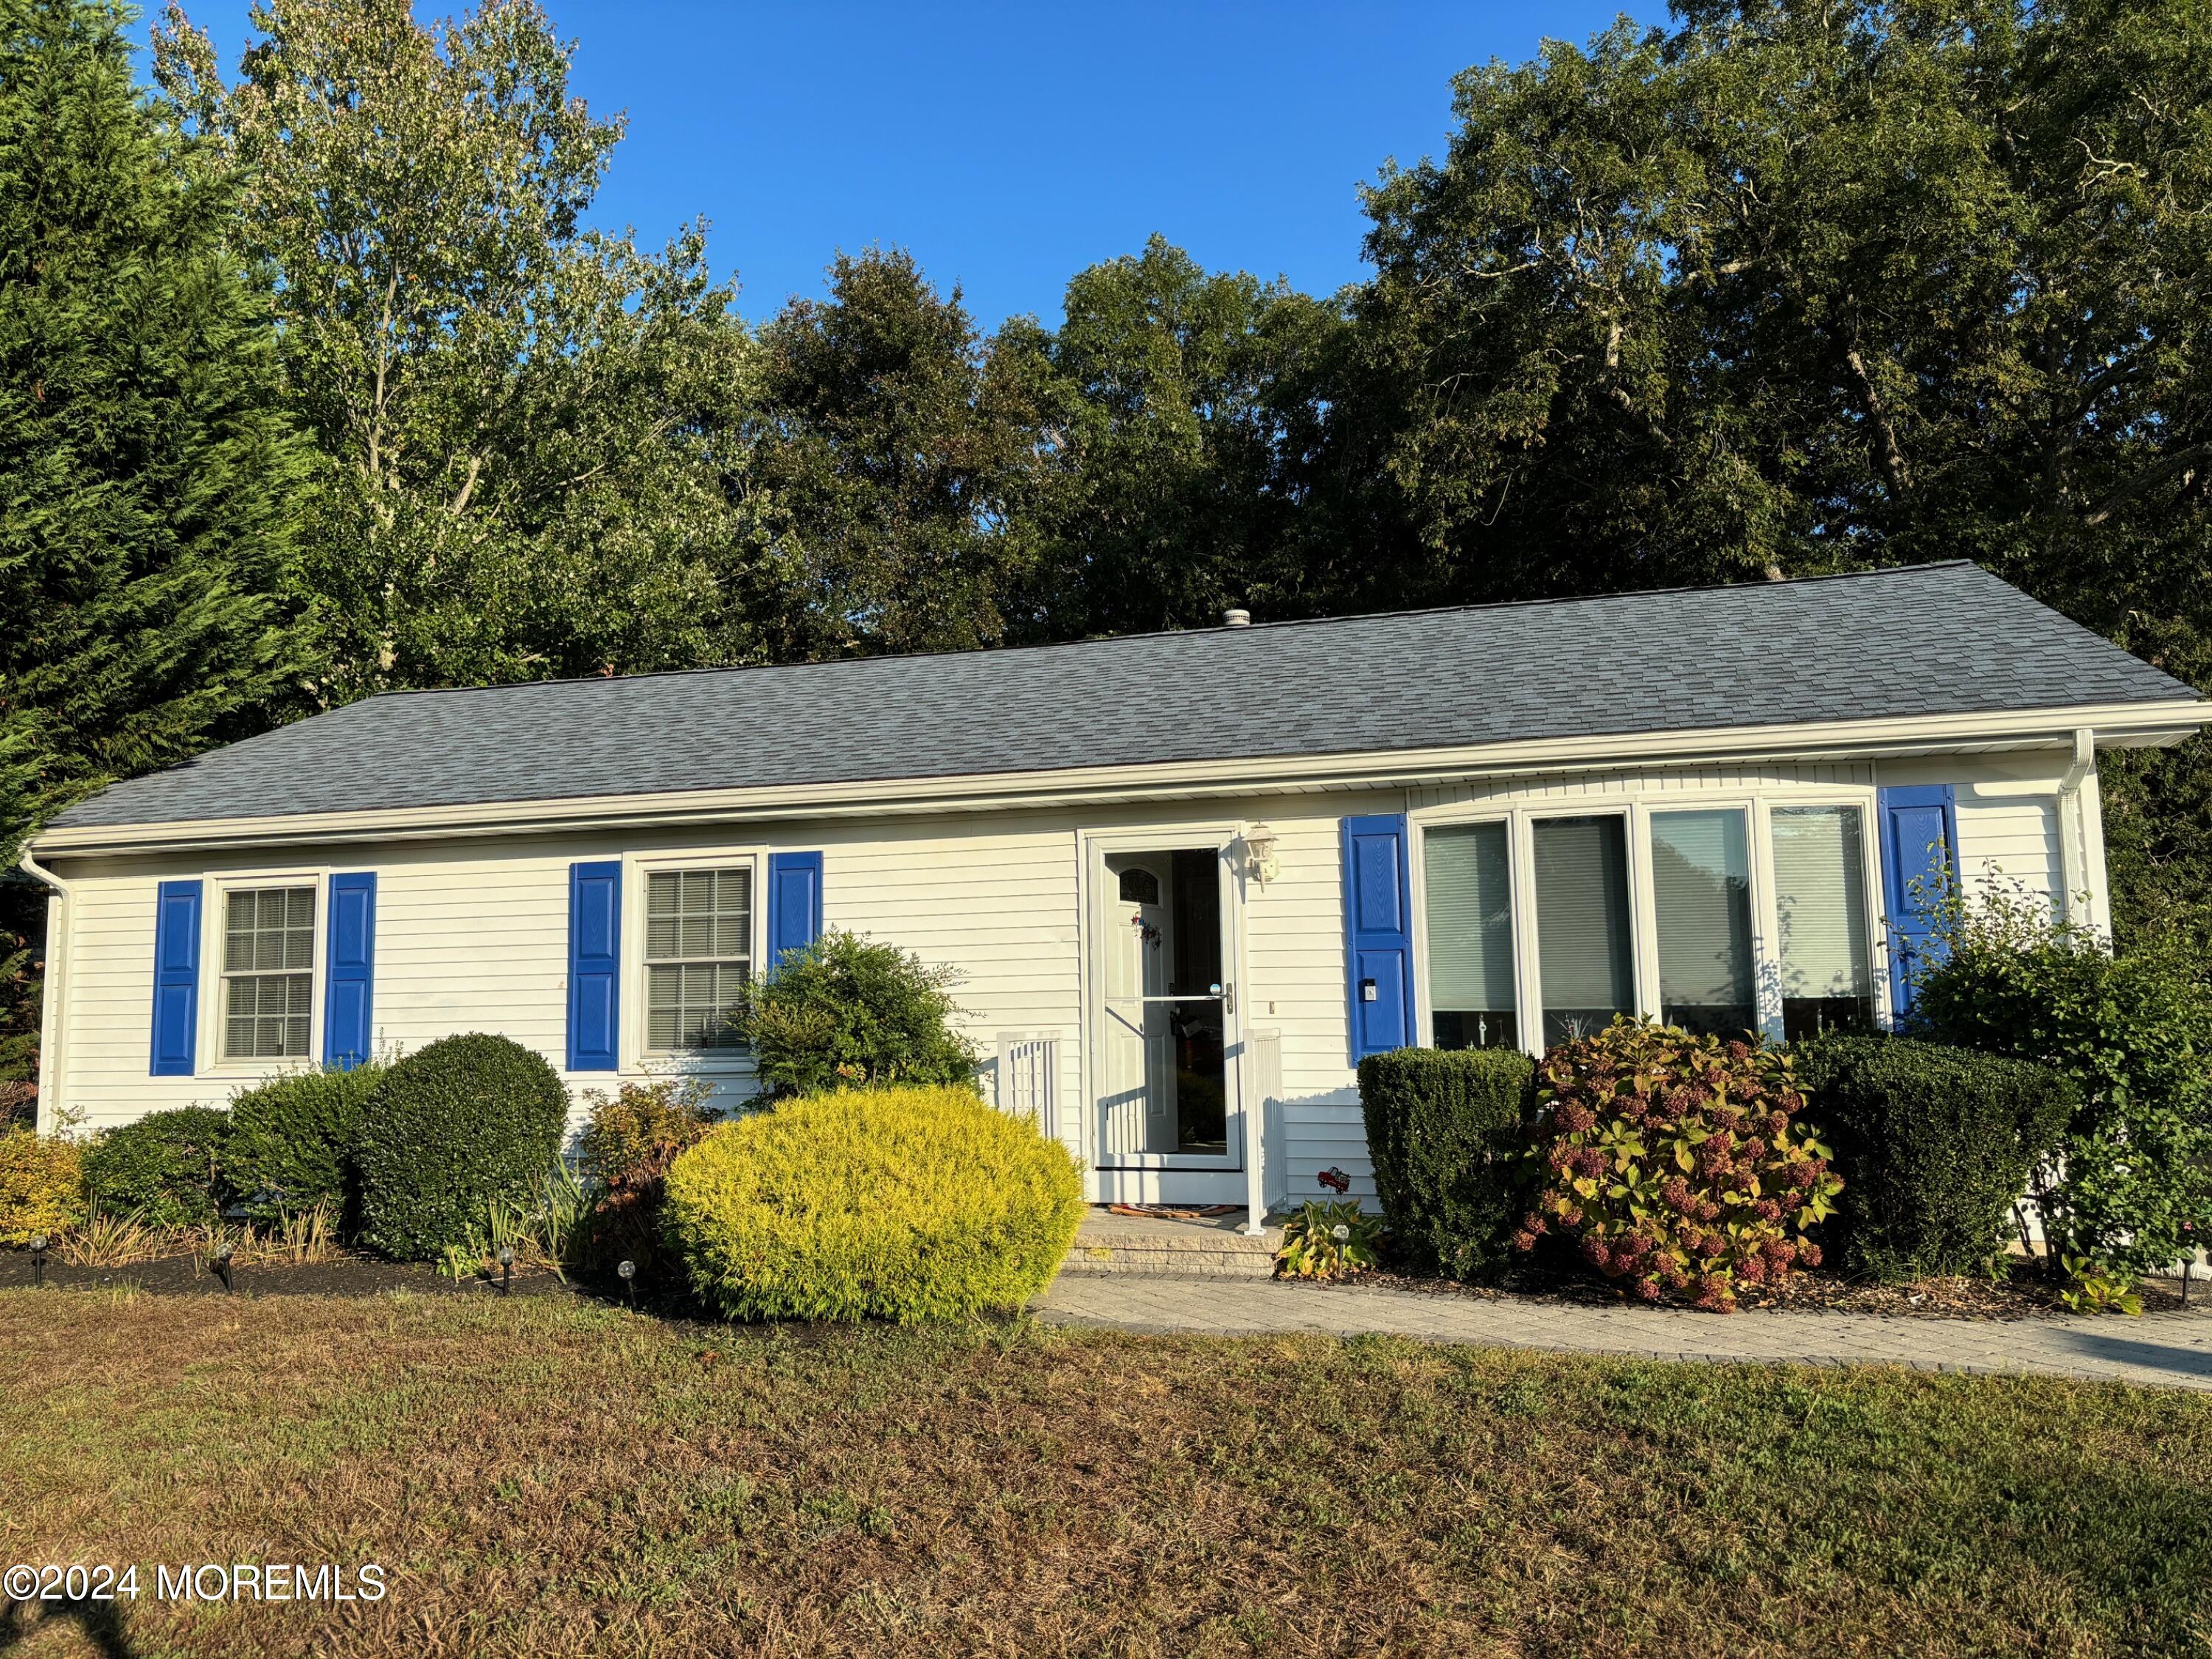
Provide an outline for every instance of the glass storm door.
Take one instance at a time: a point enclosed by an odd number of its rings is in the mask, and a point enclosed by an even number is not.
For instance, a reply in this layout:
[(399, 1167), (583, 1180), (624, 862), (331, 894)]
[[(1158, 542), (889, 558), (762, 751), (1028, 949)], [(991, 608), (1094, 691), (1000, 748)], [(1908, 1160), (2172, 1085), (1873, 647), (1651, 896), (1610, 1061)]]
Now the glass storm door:
[[(1233, 902), (1226, 862), (1217, 846), (1103, 852), (1093, 912), (1097, 994), (1094, 1006), (1097, 1161), (1100, 1170), (1236, 1170), (1241, 1166), (1241, 1131), (1231, 1060), (1236, 1043), (1230, 906)], [(1192, 1197), (1188, 1182), (1168, 1182), (1176, 1191), (1138, 1182), (1107, 1181), (1103, 1197)]]

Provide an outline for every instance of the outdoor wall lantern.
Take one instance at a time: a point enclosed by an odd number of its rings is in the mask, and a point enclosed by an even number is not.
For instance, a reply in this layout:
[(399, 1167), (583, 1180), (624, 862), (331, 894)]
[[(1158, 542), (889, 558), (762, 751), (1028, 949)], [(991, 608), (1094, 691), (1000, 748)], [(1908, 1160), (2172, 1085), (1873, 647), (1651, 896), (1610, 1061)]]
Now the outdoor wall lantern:
[(41, 1234), (33, 1237), (30, 1241), (35, 1287), (43, 1288), (46, 1251), (50, 1242), (46, 1235)]
[(1276, 835), (1264, 822), (1248, 826), (1239, 837), (1243, 870), (1249, 878), (1263, 886), (1279, 873)]
[(496, 1255), (501, 1269), (501, 1291), (503, 1296), (511, 1294), (512, 1271), (514, 1260), (514, 1252), (511, 1246), (502, 1245)]

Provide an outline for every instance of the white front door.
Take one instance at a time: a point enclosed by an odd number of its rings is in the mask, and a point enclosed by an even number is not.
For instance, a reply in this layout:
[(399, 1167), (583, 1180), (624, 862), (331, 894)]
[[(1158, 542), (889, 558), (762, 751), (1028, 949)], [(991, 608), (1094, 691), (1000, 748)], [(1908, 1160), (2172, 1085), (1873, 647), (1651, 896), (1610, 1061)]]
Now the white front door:
[(1238, 1082), (1239, 1042), (1232, 973), (1235, 960), (1234, 884), (1221, 844), (1127, 846), (1121, 838), (1097, 846), (1091, 872), (1091, 934), (1093, 994), (1090, 1022), (1094, 1160), (1103, 1201), (1241, 1202), (1243, 1129)]

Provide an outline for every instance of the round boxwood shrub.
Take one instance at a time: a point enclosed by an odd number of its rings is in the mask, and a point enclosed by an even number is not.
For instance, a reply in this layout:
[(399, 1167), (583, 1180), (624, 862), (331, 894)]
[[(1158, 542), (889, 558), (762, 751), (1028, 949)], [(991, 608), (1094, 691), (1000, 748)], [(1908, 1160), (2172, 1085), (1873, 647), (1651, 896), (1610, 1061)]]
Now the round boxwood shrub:
[(1850, 1267), (1888, 1280), (1969, 1273), (1984, 1267), (2003, 1248), (2014, 1207), (2039, 1164), (2059, 1148), (2081, 1098), (2077, 1086), (2049, 1066), (1976, 1051), (1897, 1037), (1834, 1036), (1814, 1039), (1796, 1050), (1796, 1068), (1845, 1185), (1830, 1228)]
[(843, 1091), (802, 1098), (716, 1129), (676, 1159), (666, 1178), (665, 1222), (699, 1298), (729, 1318), (886, 1319), (908, 1323), (1018, 1308), (1048, 1284), (1073, 1241), (1084, 1209), (1079, 1170), (1066, 1149), (957, 1086)]
[(327, 1068), (287, 1073), (237, 1095), (232, 1102), (226, 1176), (249, 1216), (265, 1220), (323, 1207), (349, 1236), (359, 1228), (359, 1184), (356, 1156), (367, 1103), (388, 1068), (365, 1063), (348, 1071)]
[(1412, 1270), (1466, 1280), (1491, 1277), (1505, 1265), (1517, 1221), (1534, 1065), (1528, 1054), (1508, 1049), (1443, 1051), (1408, 1048), (1364, 1058), (1358, 1071), (1361, 1101), (1376, 1189), (1395, 1255)]
[(204, 1106), (158, 1111), (101, 1133), (82, 1153), (82, 1167), (88, 1195), (106, 1212), (133, 1215), (150, 1226), (192, 1227), (216, 1222), (230, 1195), (224, 1175), (229, 1121), (227, 1112)]
[(376, 1249), (401, 1260), (434, 1260), (448, 1247), (477, 1242), (487, 1230), (489, 1207), (495, 1200), (526, 1208), (535, 1204), (562, 1144), (568, 1104), (566, 1089), (544, 1057), (503, 1036), (469, 1033), (438, 1041), (393, 1064), (379, 1080), (366, 1105), (358, 1152), (364, 1238)]

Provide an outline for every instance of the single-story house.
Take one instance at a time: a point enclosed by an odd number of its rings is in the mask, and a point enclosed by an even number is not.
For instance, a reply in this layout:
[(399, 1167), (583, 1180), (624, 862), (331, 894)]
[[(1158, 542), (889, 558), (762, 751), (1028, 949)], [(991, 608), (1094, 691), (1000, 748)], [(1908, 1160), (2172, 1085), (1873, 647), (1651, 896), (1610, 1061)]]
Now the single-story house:
[(22, 867), (52, 887), (41, 1117), (99, 1128), (159, 1108), (217, 1103), (277, 1068), (416, 1048), (454, 1031), (500, 1031), (545, 1054), (577, 1096), (673, 1067), (748, 1094), (749, 1063), (725, 1023), (748, 981), (826, 927), (867, 934), (947, 967), (1000, 1105), (1035, 1116), (1081, 1158), (1094, 1200), (1276, 1205), (1321, 1194), (1328, 1171), (1371, 1194), (1354, 1070), (1361, 1056), (1406, 1044), (1542, 1046), (1627, 1010), (1723, 1033), (1884, 1024), (1899, 1011), (1904, 962), (1928, 927), (1912, 883), (1946, 859), (1967, 884), (2019, 883), (2073, 918), (2108, 924), (2096, 757), (2101, 748), (2175, 744), (2212, 717), (2196, 692), (1965, 562), (1785, 582), (1249, 625), (1052, 646), (379, 696), (111, 787), (64, 813), (30, 842)]

